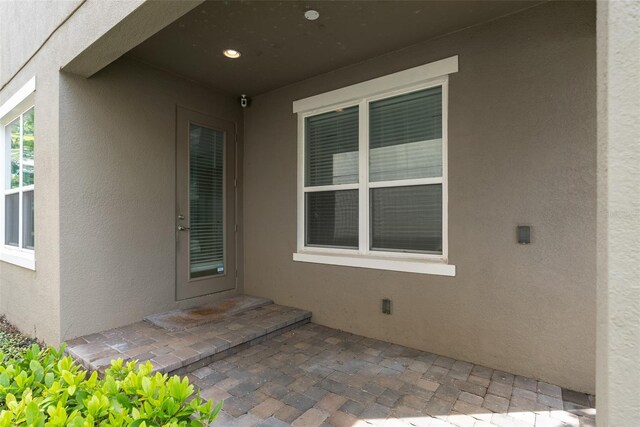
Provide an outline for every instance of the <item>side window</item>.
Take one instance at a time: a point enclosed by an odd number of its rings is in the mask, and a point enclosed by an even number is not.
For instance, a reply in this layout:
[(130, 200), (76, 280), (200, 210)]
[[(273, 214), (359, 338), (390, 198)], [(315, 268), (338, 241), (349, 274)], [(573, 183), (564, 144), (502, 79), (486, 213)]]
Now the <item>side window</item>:
[(30, 80), (11, 97), (0, 106), (0, 143), (4, 149), (0, 151), (0, 162), (4, 171), (3, 186), (4, 195), (0, 200), (0, 213), (4, 216), (0, 228), (0, 260), (35, 270), (35, 155), (36, 137), (35, 77)]
[(34, 228), (34, 109), (32, 106), (5, 127), (5, 159), (4, 163), (5, 177), (5, 193), (4, 244), (10, 246), (23, 249), (33, 250), (35, 246)]

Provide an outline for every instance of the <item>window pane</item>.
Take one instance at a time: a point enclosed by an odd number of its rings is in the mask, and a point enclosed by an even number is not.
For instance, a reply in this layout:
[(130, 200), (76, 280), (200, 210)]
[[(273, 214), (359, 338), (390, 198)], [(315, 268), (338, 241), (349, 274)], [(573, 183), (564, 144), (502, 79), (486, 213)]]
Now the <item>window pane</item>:
[(343, 190), (341, 191), (313, 192), (305, 194), (306, 230), (306, 246), (320, 246), (358, 248), (358, 190)]
[(22, 224), (23, 230), (23, 248), (34, 249), (34, 190), (30, 191), (23, 192), (23, 220)]
[(23, 185), (25, 186), (34, 184), (34, 109), (32, 108), (23, 115)]
[(18, 247), (19, 243), (19, 192), (5, 196), (5, 244)]
[(305, 118), (305, 186), (318, 186), (351, 183), (358, 183), (358, 178), (358, 106)]
[(439, 86), (370, 103), (370, 182), (433, 177), (442, 177), (442, 88)]
[(189, 186), (190, 208), (190, 271), (191, 277), (200, 277), (224, 273), (224, 132), (195, 125), (190, 125), (190, 132), (189, 170), (190, 176)]
[(8, 179), (10, 181), (5, 184), (5, 188), (10, 188), (10, 189), (19, 187), (19, 170), (20, 148), (20, 118), (18, 118), (5, 127), (5, 139), (7, 145), (5, 148), (8, 155), (8, 163), (6, 167), (10, 168)]
[(430, 185), (399, 187), (377, 188), (370, 190), (371, 216), (371, 250), (381, 250), (442, 253), (442, 185)]

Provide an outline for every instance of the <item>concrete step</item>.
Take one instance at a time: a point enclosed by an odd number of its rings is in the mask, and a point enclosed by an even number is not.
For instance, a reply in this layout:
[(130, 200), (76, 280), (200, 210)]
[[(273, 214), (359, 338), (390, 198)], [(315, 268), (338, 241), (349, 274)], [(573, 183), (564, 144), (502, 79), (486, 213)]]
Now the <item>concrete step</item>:
[(126, 360), (150, 361), (154, 367), (154, 371), (172, 374), (185, 374), (264, 340), (288, 331), (309, 322), (312, 314), (308, 311), (274, 304), (267, 304), (233, 313), (228, 313), (218, 319), (179, 330), (165, 329), (146, 321), (138, 322), (118, 328), (73, 339), (66, 342), (67, 346), (66, 352), (89, 370), (96, 370), (102, 373), (110, 364), (111, 360), (118, 358)]

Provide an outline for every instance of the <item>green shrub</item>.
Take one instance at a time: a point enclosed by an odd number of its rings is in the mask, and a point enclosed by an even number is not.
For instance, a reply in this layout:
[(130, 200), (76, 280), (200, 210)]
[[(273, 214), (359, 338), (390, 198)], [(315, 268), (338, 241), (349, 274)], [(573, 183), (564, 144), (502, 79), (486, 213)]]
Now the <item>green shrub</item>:
[(87, 372), (74, 363), (70, 357), (63, 357), (63, 349), (50, 348), (42, 350), (35, 344), (22, 355), (0, 364), (0, 427), (18, 426), (41, 427), (85, 427), (102, 426), (117, 427), (186, 426), (191, 427), (208, 425), (215, 419), (221, 407), (222, 401), (214, 408), (211, 401), (203, 402), (198, 393), (194, 396), (194, 386), (190, 385), (187, 378), (171, 377), (158, 373), (151, 375), (152, 367), (149, 362), (136, 368), (136, 362), (123, 363), (122, 359), (114, 360), (101, 380), (94, 371), (87, 379)]

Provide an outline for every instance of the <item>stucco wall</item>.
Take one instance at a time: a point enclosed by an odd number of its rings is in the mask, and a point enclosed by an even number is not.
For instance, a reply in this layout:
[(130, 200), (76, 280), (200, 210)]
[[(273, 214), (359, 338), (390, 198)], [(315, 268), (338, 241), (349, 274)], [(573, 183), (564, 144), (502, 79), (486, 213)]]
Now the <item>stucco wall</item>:
[(123, 57), (88, 80), (62, 73), (60, 91), (61, 135), (65, 135), (60, 147), (60, 181), (61, 247), (61, 329), (63, 339), (98, 331), (138, 321), (145, 315), (206, 302), (223, 294), (175, 303), (175, 176), (176, 104), (220, 118), (235, 121), (242, 129), (242, 114), (237, 100), (214, 94), (202, 87)]
[[(276, 302), (312, 310), (314, 322), (537, 378), (585, 392), (595, 392), (596, 135), (595, 4), (558, 2), (542, 5), (519, 14), (427, 42), (256, 97), (245, 116), (245, 292), (274, 298)], [(296, 117), (291, 113), (294, 100), (458, 54), (460, 71), (450, 77), (449, 116), (449, 260), (458, 267), (454, 278), (292, 262), (292, 254), (296, 248)], [(520, 223), (533, 225), (533, 244), (526, 246), (516, 244), (515, 226)], [(392, 298), (394, 311), (390, 317), (380, 313), (381, 298)]]
[[(104, 39), (106, 34), (116, 28), (119, 32), (112, 38), (127, 37), (132, 40), (153, 32), (198, 4), (199, 0), (168, 4), (166, 8), (159, 1), (153, 6), (141, 8), (146, 0), (120, 0), (107, 2), (96, 0), (72, 0), (68, 1), (41, 1), (37, 2), (9, 1), (0, 2), (0, 103), (6, 101), (31, 77), (36, 76), (35, 111), (36, 118), (35, 171), (35, 212), (36, 268), (35, 272), (0, 261), (0, 312), (23, 331), (52, 344), (57, 344), (66, 333), (61, 329), (60, 310), (60, 248), (59, 234), (61, 221), (68, 222), (60, 216), (60, 194), (67, 190), (59, 182), (59, 143), (64, 144), (66, 136), (60, 139), (59, 105), (60, 69), (82, 53), (84, 59), (91, 58), (104, 64), (111, 59), (92, 53), (89, 48)], [(122, 54), (127, 50), (126, 44), (121, 42)]]
[(57, 73), (43, 72), (43, 63), (35, 62), (26, 67), (23, 71), (0, 95), (0, 104), (4, 101), (35, 75), (36, 79), (35, 106), (35, 192), (35, 252), (36, 272), (8, 263), (0, 262), (0, 312), (25, 333), (53, 343), (57, 342), (59, 335), (59, 285), (58, 230), (58, 178), (57, 146), (58, 138), (58, 117), (57, 102), (58, 84)]
[(13, 1), (0, 2), (0, 52), (0, 86), (2, 85), (25, 64), (32, 54), (44, 43), (47, 38), (84, 0), (78, 0), (58, 1), (54, 0), (36, 1)]
[[(60, 49), (64, 42), (65, 30), (52, 34), (57, 26), (66, 18), (81, 1), (58, 2), (0, 2), (0, 104), (4, 102), (32, 77), (36, 76), (35, 109), (35, 211), (36, 272), (0, 261), (0, 312), (25, 333), (32, 335), (51, 343), (58, 343), (60, 338), (59, 257), (58, 235), (59, 231), (58, 198), (58, 64), (60, 57), (73, 51), (74, 43), (66, 43), (66, 50)], [(78, 26), (82, 25), (81, 20), (75, 20)], [(49, 43), (42, 44), (49, 37)]]
[(640, 412), (640, 316), (640, 248), (637, 237), (640, 229), (640, 123), (637, 116), (640, 111), (640, 55), (633, 55), (640, 52), (640, 3), (615, 1), (598, 3), (598, 266), (598, 277), (597, 416), (598, 426), (623, 427), (637, 426)]

